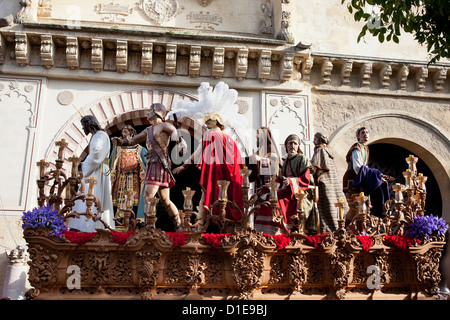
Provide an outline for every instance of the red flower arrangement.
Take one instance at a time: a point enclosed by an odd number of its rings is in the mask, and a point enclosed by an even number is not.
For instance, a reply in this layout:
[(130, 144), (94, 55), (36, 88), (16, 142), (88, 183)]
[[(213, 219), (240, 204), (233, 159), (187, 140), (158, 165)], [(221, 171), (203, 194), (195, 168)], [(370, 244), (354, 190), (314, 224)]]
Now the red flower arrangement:
[(312, 246), (317, 249), (320, 245), (328, 236), (327, 234), (319, 234), (317, 235), (310, 235), (306, 236), (306, 241), (307, 245)]
[(221, 244), (221, 242), (224, 237), (230, 236), (233, 234), (229, 233), (225, 234), (219, 234), (206, 233), (202, 234), (202, 238), (203, 238), (206, 244), (210, 245), (212, 249), (217, 249)]
[(272, 236), (277, 245), (277, 250), (281, 250), (283, 249), (290, 243), (291, 239), (289, 235), (285, 235), (281, 234), (280, 235), (276, 235)]
[(93, 239), (93, 238), (96, 233), (97, 232), (75, 232), (67, 230), (63, 232), (64, 237), (72, 243), (75, 243), (81, 245), (85, 244)]
[(356, 235), (356, 236), (359, 240), (362, 245), (362, 249), (365, 251), (369, 251), (373, 244), (373, 240), (368, 236), (366, 236)]
[(386, 245), (390, 246), (397, 247), (395, 248), (407, 249), (412, 246), (416, 241), (419, 245), (420, 244), (420, 240), (406, 235), (399, 236), (399, 235), (387, 235), (384, 237)]
[(271, 235), (263, 233), (263, 235), (270, 238), (271, 237), (276, 242), (277, 250), (281, 250), (283, 249), (290, 243), (291, 239), (289, 235), (279, 234), (281, 235)]
[(186, 233), (170, 232), (166, 232), (167, 235), (172, 239), (173, 245), (174, 247), (181, 246), (185, 245), (188, 234)]
[(124, 245), (127, 241), (130, 236), (135, 233), (135, 230), (127, 232), (111, 232), (112, 234), (112, 238), (113, 242), (118, 243), (116, 244)]

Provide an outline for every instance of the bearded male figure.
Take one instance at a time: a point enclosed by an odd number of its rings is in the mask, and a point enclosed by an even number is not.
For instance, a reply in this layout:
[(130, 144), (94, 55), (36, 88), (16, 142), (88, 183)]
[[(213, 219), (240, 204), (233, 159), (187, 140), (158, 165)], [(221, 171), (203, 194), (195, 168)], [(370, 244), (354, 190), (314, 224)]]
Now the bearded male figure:
[[(111, 193), (111, 184), (109, 174), (108, 158), (110, 151), (110, 140), (108, 135), (100, 126), (96, 118), (90, 114), (81, 118), (81, 123), (83, 130), (86, 135), (92, 134), (89, 146), (89, 153), (81, 164), (81, 169), (84, 179), (93, 177), (97, 180), (93, 190), (93, 195), (97, 197), (101, 203), (102, 211), (100, 219), (114, 229), (115, 225), (113, 218), (113, 207)], [(98, 228), (104, 228), (104, 225), (99, 221), (94, 221), (90, 219), (86, 221), (86, 217), (82, 216), (79, 218), (72, 218), (69, 220), (68, 227), (73, 230), (77, 230), (83, 232), (94, 232)], [(80, 200), (76, 200), (72, 211), (80, 213), (86, 212), (86, 203)], [(97, 214), (97, 209), (94, 205), (91, 209), (93, 214)]]
[[(200, 180), (199, 182), (202, 190), (202, 197), (200, 201), (199, 212), (199, 219), (203, 225), (211, 206), (219, 197), (219, 188), (216, 181), (225, 180), (230, 182), (227, 192), (228, 198), (232, 199), (243, 213), (243, 196), (241, 187), (242, 179), (239, 170), (243, 168), (243, 160), (240, 152), (234, 140), (229, 136), (223, 132), (224, 127), (220, 116), (216, 114), (207, 114), (204, 119), (206, 125), (208, 130), (203, 137), (202, 142), (191, 156), (185, 162), (182, 166), (176, 168), (173, 172), (176, 174), (180, 173), (193, 163), (197, 164), (201, 171)], [(240, 220), (241, 216), (238, 212), (231, 210), (227, 206), (226, 218), (233, 221)], [(214, 214), (219, 215), (219, 208), (215, 207)]]
[(111, 139), (119, 146), (128, 146), (137, 144), (142, 142), (146, 142), (147, 152), (146, 156), (147, 162), (147, 168), (145, 182), (145, 198), (153, 198), (158, 193), (162, 203), (167, 211), (169, 216), (173, 221), (176, 231), (181, 225), (181, 221), (178, 210), (174, 203), (170, 199), (170, 188), (176, 183), (171, 171), (171, 162), (168, 153), (169, 144), (172, 139), (177, 142), (182, 152), (186, 152), (186, 144), (173, 125), (164, 121), (167, 111), (165, 106), (159, 103), (155, 103), (150, 106), (148, 114), (148, 120), (152, 124), (139, 134), (133, 137), (121, 138), (115, 137)]
[[(114, 146), (110, 158), (111, 177), (113, 205), (114, 205), (115, 209), (121, 208), (125, 200), (125, 195), (126, 191), (131, 191), (133, 194), (133, 207), (137, 218), (144, 218), (144, 187), (146, 168), (146, 163), (145, 156), (147, 152), (147, 149), (138, 144), (135, 145), (125, 146)], [(134, 137), (137, 134), (135, 129), (129, 125), (125, 125), (121, 131), (122, 138)]]
[(287, 157), (283, 164), (280, 176), (276, 181), (281, 184), (277, 192), (277, 205), (281, 210), (283, 225), (273, 221), (271, 207), (261, 207), (255, 218), (255, 230), (272, 235), (289, 232), (293, 229), (293, 222), (297, 213), (298, 202), (295, 195), (301, 191), (306, 193), (307, 197), (303, 201), (305, 213), (305, 231), (310, 232), (317, 232), (317, 226), (314, 199), (314, 192), (309, 185), (315, 183), (312, 174), (313, 167), (308, 158), (304, 156), (300, 148), (300, 139), (296, 134), (291, 134), (286, 139), (284, 144), (287, 152)]

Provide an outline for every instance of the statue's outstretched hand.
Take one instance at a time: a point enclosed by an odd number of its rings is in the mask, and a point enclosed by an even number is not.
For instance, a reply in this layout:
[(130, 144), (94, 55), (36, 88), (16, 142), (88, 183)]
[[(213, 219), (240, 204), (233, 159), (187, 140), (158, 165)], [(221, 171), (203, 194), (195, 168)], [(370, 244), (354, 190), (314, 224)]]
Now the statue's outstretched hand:
[(122, 139), (118, 137), (112, 137), (111, 140), (114, 146), (115, 145), (120, 145), (118, 146), (122, 145)]

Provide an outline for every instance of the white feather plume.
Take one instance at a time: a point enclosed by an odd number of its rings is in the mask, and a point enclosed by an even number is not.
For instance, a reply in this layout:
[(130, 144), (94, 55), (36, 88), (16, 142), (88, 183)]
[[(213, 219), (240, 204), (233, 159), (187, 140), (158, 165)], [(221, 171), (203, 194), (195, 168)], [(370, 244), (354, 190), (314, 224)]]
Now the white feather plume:
[(237, 100), (238, 94), (236, 90), (230, 88), (224, 82), (220, 82), (213, 88), (206, 82), (202, 82), (198, 90), (198, 101), (191, 102), (191, 101), (180, 100), (176, 101), (174, 109), (168, 113), (166, 119), (173, 119), (173, 114), (175, 114), (180, 120), (186, 116), (195, 120), (200, 120), (203, 124), (204, 117), (209, 113), (221, 115), (222, 123), (225, 127), (229, 127), (240, 130), (248, 127), (248, 122), (245, 117), (238, 113), (238, 107), (235, 103)]

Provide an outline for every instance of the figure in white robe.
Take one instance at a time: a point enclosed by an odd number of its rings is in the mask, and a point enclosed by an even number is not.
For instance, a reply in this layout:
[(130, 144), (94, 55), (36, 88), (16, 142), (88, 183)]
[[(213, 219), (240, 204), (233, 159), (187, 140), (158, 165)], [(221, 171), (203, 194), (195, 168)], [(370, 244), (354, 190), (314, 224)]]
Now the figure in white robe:
[[(106, 132), (101, 129), (95, 117), (89, 115), (82, 118), (81, 122), (86, 136), (91, 132), (92, 136), (89, 146), (89, 153), (85, 159), (81, 164), (81, 168), (83, 175), (83, 180), (93, 177), (98, 181), (94, 186), (93, 191), (93, 195), (97, 197), (100, 201), (102, 210), (101, 219), (103, 221), (113, 229), (115, 228), (113, 206), (111, 191), (111, 184), (109, 172), (108, 160), (110, 152), (110, 139)], [(92, 218), (86, 221), (86, 216), (80, 216), (80, 218), (71, 218), (67, 226), (72, 229), (76, 229), (81, 232), (95, 232), (95, 229), (104, 229), (105, 227), (101, 221), (94, 222)], [(80, 213), (86, 212), (86, 203), (81, 200), (77, 200), (72, 211)], [(91, 209), (94, 216), (98, 211), (94, 204)], [(85, 192), (87, 194), (89, 186), (86, 183)]]

